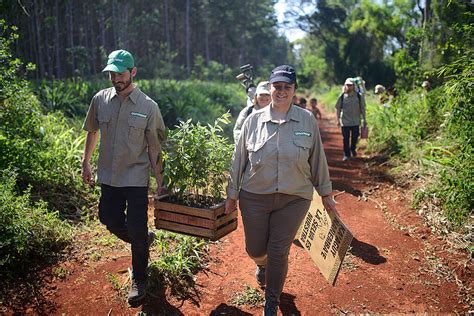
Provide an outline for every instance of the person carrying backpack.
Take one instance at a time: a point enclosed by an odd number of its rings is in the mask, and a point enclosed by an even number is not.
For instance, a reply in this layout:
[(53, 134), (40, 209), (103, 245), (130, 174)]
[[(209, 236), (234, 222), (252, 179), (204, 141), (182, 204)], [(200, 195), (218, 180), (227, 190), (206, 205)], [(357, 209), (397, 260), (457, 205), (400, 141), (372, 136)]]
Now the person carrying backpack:
[(337, 124), (341, 129), (343, 137), (343, 142), (344, 152), (343, 161), (347, 161), (352, 155), (353, 157), (357, 156), (356, 147), (359, 136), (359, 125), (360, 127), (361, 117), (365, 128), (367, 126), (365, 109), (366, 107), (365, 100), (362, 95), (355, 91), (355, 84), (353, 78), (347, 78), (344, 85), (344, 91), (338, 99), (336, 103), (337, 117)]
[(246, 118), (254, 111), (261, 109), (270, 104), (271, 100), (269, 88), (269, 81), (261, 81), (258, 85), (255, 93), (251, 103), (246, 106), (245, 108), (241, 110), (235, 124), (233, 131), (234, 141), (237, 145), (240, 135), (242, 126)]

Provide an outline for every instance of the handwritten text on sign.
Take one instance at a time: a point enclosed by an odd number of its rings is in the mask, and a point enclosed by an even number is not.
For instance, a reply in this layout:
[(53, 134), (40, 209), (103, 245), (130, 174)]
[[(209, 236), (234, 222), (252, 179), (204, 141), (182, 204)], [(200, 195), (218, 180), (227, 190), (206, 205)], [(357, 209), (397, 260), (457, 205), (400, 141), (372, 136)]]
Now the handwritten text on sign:
[(312, 259), (318, 267), (323, 275), (330, 283), (334, 285), (343, 260), (346, 252), (352, 240), (352, 234), (342, 222), (336, 213), (325, 210), (322, 204), (320, 196), (314, 193), (313, 201), (298, 233), (297, 238), (309, 253)]

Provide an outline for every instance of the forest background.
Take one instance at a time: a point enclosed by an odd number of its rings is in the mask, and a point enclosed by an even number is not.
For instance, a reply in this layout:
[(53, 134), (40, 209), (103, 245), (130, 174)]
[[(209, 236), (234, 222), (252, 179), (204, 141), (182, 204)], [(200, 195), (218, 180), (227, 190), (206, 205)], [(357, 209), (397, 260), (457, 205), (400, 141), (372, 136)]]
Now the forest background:
[[(296, 67), (301, 88), (305, 94), (320, 97), (331, 109), (340, 92), (340, 86), (346, 77), (363, 76), (368, 90), (368, 121), (372, 131), (366, 154), (384, 157), (395, 176), (417, 182), (412, 204), (434, 226), (438, 225), (445, 234), (455, 232), (462, 235), (466, 247), (472, 254), (474, 177), (473, 148), (473, 46), (474, 5), (472, 1), (452, 0), (398, 0), (388, 1), (348, 0), (286, 1), (286, 22), (278, 23), (274, 8), (276, 1), (264, 0), (256, 2), (237, 0), (122, 1), (118, 0), (83, 1), (67, 0), (14, 1), (2, 0), (0, 4), (1, 19), (0, 74), (0, 244), (3, 255), (0, 261), (2, 280), (11, 280), (18, 274), (51, 261), (70, 243), (81, 224), (91, 218), (98, 192), (81, 184), (80, 164), (85, 135), (80, 128), (91, 98), (99, 90), (109, 86), (106, 76), (100, 73), (110, 51), (120, 48), (133, 52), (138, 68), (138, 85), (159, 104), (167, 127), (171, 129), (182, 120), (191, 119), (209, 124), (228, 110), (235, 119), (245, 102), (245, 92), (235, 79), (241, 64), (251, 63), (255, 69), (257, 82), (266, 79), (272, 68), (288, 62)], [(397, 88), (398, 96), (390, 98), (389, 107), (381, 107), (371, 91), (376, 84)], [(304, 38), (291, 43), (281, 33), (281, 28), (297, 27), (307, 32)], [(433, 88), (429, 93), (420, 89), (423, 80), (429, 80)], [(230, 124), (225, 131), (230, 136)]]

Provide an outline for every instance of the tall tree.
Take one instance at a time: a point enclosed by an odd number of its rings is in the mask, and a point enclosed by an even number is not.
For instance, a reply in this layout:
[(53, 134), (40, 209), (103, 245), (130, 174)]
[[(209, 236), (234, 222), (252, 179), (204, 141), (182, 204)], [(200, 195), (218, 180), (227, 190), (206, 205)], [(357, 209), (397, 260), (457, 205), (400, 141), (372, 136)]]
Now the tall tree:
[(185, 40), (186, 60), (186, 70), (188, 77), (191, 73), (191, 60), (190, 41), (190, 24), (189, 20), (190, 18), (191, 4), (191, 0), (186, 0), (185, 23)]

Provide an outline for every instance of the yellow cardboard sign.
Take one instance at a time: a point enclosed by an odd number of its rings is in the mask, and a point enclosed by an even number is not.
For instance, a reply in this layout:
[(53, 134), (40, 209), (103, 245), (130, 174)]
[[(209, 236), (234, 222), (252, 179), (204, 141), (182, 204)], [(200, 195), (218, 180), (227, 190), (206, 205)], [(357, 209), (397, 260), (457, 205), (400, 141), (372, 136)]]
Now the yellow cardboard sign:
[(335, 285), (336, 280), (346, 253), (351, 243), (353, 236), (349, 229), (343, 223), (337, 214), (324, 208), (321, 197), (314, 191), (313, 200), (309, 210), (303, 222), (300, 227), (296, 237), (310, 255), (313, 261), (326, 279), (331, 285)]

